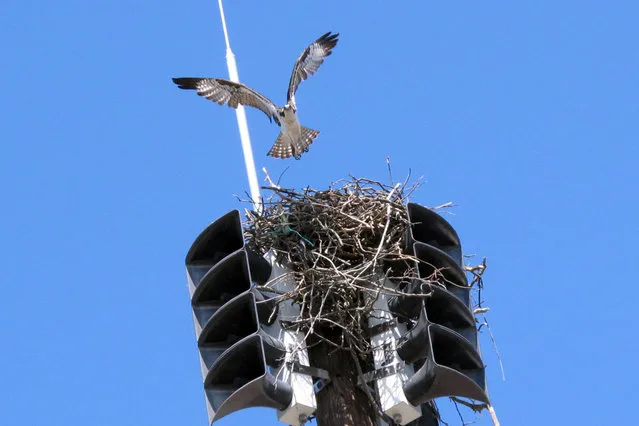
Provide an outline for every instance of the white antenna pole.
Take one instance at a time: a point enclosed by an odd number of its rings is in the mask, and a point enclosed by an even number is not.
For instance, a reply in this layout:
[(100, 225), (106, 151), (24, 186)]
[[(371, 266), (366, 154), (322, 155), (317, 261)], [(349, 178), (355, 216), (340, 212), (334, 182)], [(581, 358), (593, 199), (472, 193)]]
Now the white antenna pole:
[[(262, 212), (262, 200), (258, 183), (251, 142), (244, 107), (239, 104), (236, 110), (236, 114), (247, 174), (254, 209), (258, 214)], [(231, 49), (226, 24), (222, 0), (218, 0), (219, 7), (226, 45), (226, 60), (230, 80), (239, 83), (239, 77), (235, 57)]]

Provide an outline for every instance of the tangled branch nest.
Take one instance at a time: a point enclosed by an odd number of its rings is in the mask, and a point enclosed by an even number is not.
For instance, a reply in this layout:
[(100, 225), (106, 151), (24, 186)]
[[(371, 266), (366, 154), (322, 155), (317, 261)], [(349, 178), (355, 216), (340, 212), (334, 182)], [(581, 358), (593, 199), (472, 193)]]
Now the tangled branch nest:
[(404, 236), (409, 225), (406, 210), (407, 197), (420, 185), (419, 181), (409, 186), (407, 181), (390, 186), (374, 180), (352, 177), (347, 180), (338, 181), (325, 190), (307, 189), (300, 191), (273, 186), (265, 187), (273, 193), (266, 201), (262, 215), (249, 215), (245, 230), (249, 246), (257, 252), (274, 251), (280, 260), (292, 268), (296, 287), (285, 296), (301, 307), (301, 314), (292, 325), (297, 329), (336, 348), (350, 350), (362, 358), (369, 357), (368, 320), (375, 298), (370, 296), (390, 289), (380, 288), (380, 273), (392, 279), (402, 278), (409, 272), (404, 268), (389, 269), (387, 265), (397, 265), (412, 258), (403, 251)]
[[(266, 175), (271, 185), (263, 188), (272, 193), (265, 201), (262, 214), (257, 215), (248, 211), (244, 229), (248, 245), (257, 253), (274, 252), (280, 262), (292, 269), (295, 287), (281, 296), (280, 301), (289, 300), (301, 307), (300, 315), (290, 321), (290, 327), (304, 333), (308, 346), (323, 342), (338, 350), (347, 350), (356, 360), (359, 375), (370, 365), (372, 356), (368, 320), (372, 313), (375, 300), (380, 293), (402, 294), (402, 284), (418, 278), (414, 267), (416, 259), (404, 251), (405, 239), (409, 223), (406, 208), (408, 198), (422, 183), (418, 180), (409, 186), (408, 181), (391, 185), (368, 179), (352, 177), (335, 182), (326, 190), (305, 189), (299, 190), (283, 188), (273, 183)], [(485, 260), (482, 265), (467, 269), (474, 277), (471, 285), (481, 289), (481, 276), (485, 268)], [(443, 275), (435, 271), (423, 281), (445, 283)], [(487, 310), (479, 302), (476, 314), (483, 314)], [(448, 203), (433, 209), (452, 206)], [(428, 297), (428, 294), (417, 295), (410, 297)], [(388, 286), (389, 281), (397, 285)]]

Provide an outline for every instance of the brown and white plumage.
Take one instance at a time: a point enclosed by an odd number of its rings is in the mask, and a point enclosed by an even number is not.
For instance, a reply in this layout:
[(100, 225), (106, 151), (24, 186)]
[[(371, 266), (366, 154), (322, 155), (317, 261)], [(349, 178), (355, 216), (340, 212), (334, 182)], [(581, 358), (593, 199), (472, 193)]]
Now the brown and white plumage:
[(295, 63), (289, 83), (287, 95), (287, 104), (280, 108), (267, 98), (256, 91), (243, 84), (216, 78), (173, 78), (174, 83), (181, 89), (197, 90), (197, 94), (222, 105), (226, 103), (230, 107), (235, 108), (239, 105), (249, 106), (259, 109), (278, 124), (282, 129), (272, 148), (268, 151), (268, 155), (278, 158), (288, 158), (293, 156), (298, 160), (303, 153), (307, 152), (314, 139), (318, 136), (319, 131), (300, 126), (297, 116), (297, 109), (294, 96), (300, 83), (315, 73), (326, 57), (330, 55), (338, 40), (338, 35), (328, 32), (319, 38), (305, 49)]
[(287, 102), (295, 106), (295, 100), (294, 96), (301, 81), (306, 80), (309, 75), (313, 75), (324, 61), (326, 57), (331, 55), (333, 49), (336, 45), (338, 40), (337, 38), (339, 34), (332, 34), (329, 32), (319, 38), (305, 49), (296, 62), (289, 82), (287, 97)]
[(271, 101), (259, 93), (240, 83), (233, 82), (228, 80), (213, 78), (173, 78), (174, 83), (181, 89), (192, 89), (196, 90), (198, 95), (202, 96), (221, 105), (227, 103), (229, 107), (236, 108), (239, 104), (256, 108), (264, 112), (270, 119), (275, 118), (278, 122), (278, 107)]

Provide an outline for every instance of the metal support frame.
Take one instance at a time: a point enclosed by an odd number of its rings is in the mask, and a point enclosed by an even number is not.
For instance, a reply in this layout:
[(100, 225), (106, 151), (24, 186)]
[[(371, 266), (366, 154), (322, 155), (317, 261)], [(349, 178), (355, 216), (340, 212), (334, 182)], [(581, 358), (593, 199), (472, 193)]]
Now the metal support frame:
[[(286, 383), (290, 383), (293, 390), (293, 396), (290, 405), (283, 410), (278, 411), (278, 421), (294, 426), (298, 426), (304, 424), (317, 408), (313, 378), (299, 369), (310, 368), (309, 359), (303, 333), (290, 330), (282, 329), (281, 336), (282, 341), (287, 349), (286, 359), (278, 373)], [(264, 256), (273, 267), (271, 278), (277, 278), (266, 285), (278, 293), (290, 291), (295, 285), (291, 271), (283, 265), (279, 264), (274, 253), (270, 251)], [(279, 302), (280, 317), (281, 322), (292, 321), (298, 317), (300, 312), (299, 306), (295, 305), (290, 301)]]
[[(373, 309), (369, 317), (369, 326), (371, 330), (371, 345), (373, 349), (373, 357), (375, 370), (366, 374), (359, 379), (364, 382), (374, 381), (382, 411), (400, 425), (404, 425), (420, 417), (422, 413), (420, 407), (412, 405), (407, 399), (403, 389), (403, 385), (409, 375), (414, 373), (412, 365), (404, 363), (399, 357), (396, 351), (398, 341), (402, 335), (406, 333), (406, 327), (395, 320), (389, 310), (388, 303), (388, 296), (380, 291), (373, 305)], [(392, 283), (388, 279), (381, 277), (383, 287), (392, 288)]]

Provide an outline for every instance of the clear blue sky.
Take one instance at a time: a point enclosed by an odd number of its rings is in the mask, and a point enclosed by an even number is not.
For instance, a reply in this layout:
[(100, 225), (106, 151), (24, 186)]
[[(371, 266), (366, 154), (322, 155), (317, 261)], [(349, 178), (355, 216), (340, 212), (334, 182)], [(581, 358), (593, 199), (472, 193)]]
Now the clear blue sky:
[[(405, 2), (391, 9), (389, 1), (327, 1), (230, 2), (225, 5), (241, 79), (277, 102), (283, 102), (291, 67), (304, 46), (326, 31), (340, 31), (340, 43), (316, 75), (301, 85), (297, 98), (302, 123), (322, 132), (302, 161), (270, 159), (264, 156), (279, 132), (259, 111), (247, 111), (257, 164), (277, 176), (288, 166), (283, 185), (321, 187), (349, 174), (386, 180), (385, 156), (391, 156), (395, 176), (424, 176), (426, 183), (413, 200), (430, 206), (455, 201), (454, 216), (446, 216), (460, 234), (466, 252), (488, 257), (485, 298), (492, 309), (489, 317), (505, 364), (507, 381), (503, 382), (488, 337), (482, 335), (490, 392), (503, 425), (608, 425), (632, 422), (627, 406), (636, 403), (637, 332), (633, 269), (639, 236), (638, 169), (639, 67), (636, 1), (577, 1)], [(240, 205), (233, 196), (247, 190), (234, 112), (177, 89), (169, 78), (179, 76), (227, 76), (221, 28), (216, 1), (62, 1), (4, 0), (0, 14), (2, 94), (0, 176), (1, 211), (0, 266), (2, 272), (0, 378), (0, 425), (206, 425), (206, 416), (183, 262), (192, 240), (212, 220)], [(277, 424), (274, 412), (258, 408), (226, 418), (220, 425)], [(491, 424), (487, 415), (478, 424)]]

